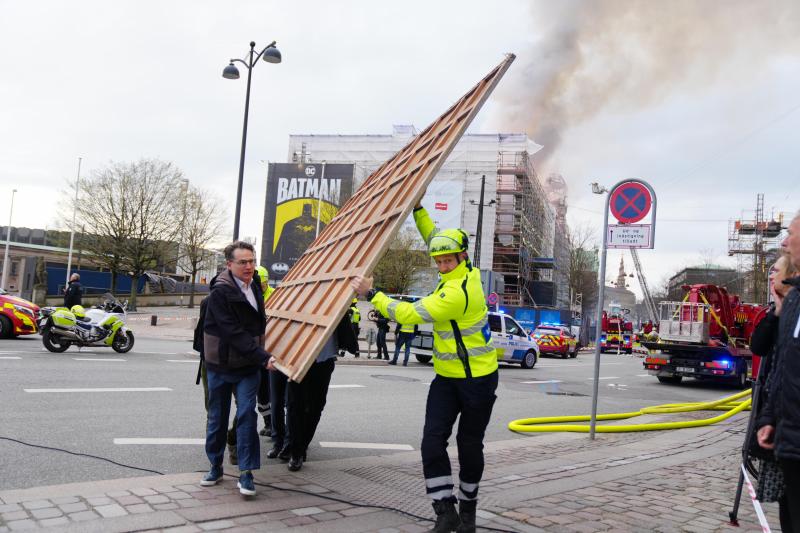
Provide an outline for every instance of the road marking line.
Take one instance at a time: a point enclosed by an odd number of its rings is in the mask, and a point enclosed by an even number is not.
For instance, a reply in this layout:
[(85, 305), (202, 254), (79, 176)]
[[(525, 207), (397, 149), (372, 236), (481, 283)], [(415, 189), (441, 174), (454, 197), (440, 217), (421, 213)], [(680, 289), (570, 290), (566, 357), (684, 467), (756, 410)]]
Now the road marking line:
[(73, 360), (78, 361), (90, 361), (111, 362), (125, 362), (128, 360), (124, 359), (118, 359), (96, 358), (73, 358)]
[[(609, 376), (605, 377), (600, 377), (597, 379), (601, 380), (616, 379), (620, 379), (620, 377), (614, 376)], [(587, 378), (587, 380), (592, 380), (595, 378), (591, 377), (593, 378)]]
[(137, 351), (132, 353), (141, 354), (164, 355), (178, 355), (178, 353), (166, 352), (148, 352)]
[(365, 387), (364, 385), (356, 384), (341, 384), (339, 385), (329, 385), (329, 388), (361, 388)]
[(555, 383), (559, 383), (564, 382), (561, 380), (543, 380), (539, 381), (524, 381), (520, 383), (527, 384), (544, 384)]
[(21, 357), (17, 356), (0, 356), (0, 359), (5, 360), (18, 360), (22, 359)]
[(166, 360), (166, 362), (175, 363), (192, 363), (197, 364), (199, 361), (199, 359), (195, 360)]
[(201, 438), (114, 438), (112, 442), (116, 445), (205, 445), (206, 440)]
[(321, 447), (328, 448), (366, 449), (389, 450), (395, 450), (412, 451), (415, 449), (411, 446), (406, 444), (395, 444), (373, 443), (349, 442), (325, 442), (323, 441), (319, 443)]
[(637, 375), (635, 376), (637, 377), (651, 377), (650, 374), (639, 374)]
[(172, 388), (162, 387), (153, 387), (151, 388), (63, 388), (41, 389), (22, 389), (28, 393), (68, 393), (97, 392), (159, 392), (172, 391)]

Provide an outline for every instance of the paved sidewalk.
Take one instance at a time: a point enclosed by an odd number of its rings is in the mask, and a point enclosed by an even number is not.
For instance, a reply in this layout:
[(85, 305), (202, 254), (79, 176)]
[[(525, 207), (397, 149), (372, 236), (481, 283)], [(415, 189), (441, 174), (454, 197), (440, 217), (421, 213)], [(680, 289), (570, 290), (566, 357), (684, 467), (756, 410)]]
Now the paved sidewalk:
[[(746, 417), (742, 415), (714, 426), (663, 432), (599, 434), (594, 442), (583, 434), (545, 434), (486, 444), (486, 471), (480, 488), (479, 529), (526, 532), (657, 531), (761, 531), (745, 491), (740, 511), (740, 528), (727, 524), (738, 474), (738, 454)], [(417, 451), (342, 460), (314, 461), (313, 455), (298, 473), (288, 472), (285, 464), (270, 460), (256, 473), (259, 495), (247, 500), (238, 494), (235, 477), (227, 477), (218, 487), (199, 487), (200, 473), (132, 478), (0, 492), (0, 533), (44, 526), (55, 531), (96, 532), (147, 531), (192, 532), (213, 530), (240, 531), (410, 532), (425, 531), (431, 526), (432, 510), (424, 493), (419, 455)], [(778, 530), (777, 504), (763, 505), (774, 532)], [(234, 467), (226, 466), (228, 474), (239, 475)]]

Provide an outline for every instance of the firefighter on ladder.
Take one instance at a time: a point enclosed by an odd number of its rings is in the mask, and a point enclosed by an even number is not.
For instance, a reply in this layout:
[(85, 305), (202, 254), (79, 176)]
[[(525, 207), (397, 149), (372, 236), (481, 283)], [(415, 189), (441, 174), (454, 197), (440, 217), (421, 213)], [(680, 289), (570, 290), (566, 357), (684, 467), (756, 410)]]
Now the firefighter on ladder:
[[(437, 516), (433, 532), (474, 532), (478, 487), (484, 469), (483, 438), (492, 412), (498, 380), (497, 356), (493, 346), (479, 270), (471, 265), (467, 255), (468, 237), (462, 229), (437, 230), (426, 211), (418, 204), (413, 211), (414, 219), (440, 272), (440, 282), (432, 294), (412, 304), (394, 300), (372, 287), (372, 279), (357, 276), (350, 283), (358, 294), (366, 297), (382, 314), (399, 323), (408, 324), (433, 323), (434, 334), (433, 361), (436, 375), (429, 388), (421, 449), (426, 488)], [(446, 449), (456, 418), (460, 416), (456, 438), (460, 468), (458, 501), (455, 496), (449, 456)], [(454, 506), (459, 501), (459, 512)]]

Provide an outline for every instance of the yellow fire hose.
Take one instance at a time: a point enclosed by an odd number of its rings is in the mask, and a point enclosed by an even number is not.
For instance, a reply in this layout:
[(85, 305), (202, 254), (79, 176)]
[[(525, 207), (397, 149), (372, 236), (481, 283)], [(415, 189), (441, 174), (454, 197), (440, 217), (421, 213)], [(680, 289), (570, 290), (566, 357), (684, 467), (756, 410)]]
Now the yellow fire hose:
[[(634, 412), (606, 414), (600, 414), (595, 418), (599, 421), (610, 420), (623, 420), (647, 414), (663, 414), (710, 410), (725, 411), (724, 413), (714, 417), (696, 420), (636, 424), (628, 425), (596, 425), (595, 431), (602, 433), (614, 433), (663, 430), (707, 426), (724, 420), (744, 410), (750, 410), (751, 399), (736, 401), (751, 394), (751, 388), (734, 395), (710, 402), (676, 403), (646, 407)], [(589, 424), (564, 424), (568, 422), (589, 422), (591, 417), (587, 415), (576, 415), (576, 416), (542, 417), (512, 420), (507, 427), (512, 431), (524, 433), (529, 432), (582, 432), (587, 433), (591, 430)]]

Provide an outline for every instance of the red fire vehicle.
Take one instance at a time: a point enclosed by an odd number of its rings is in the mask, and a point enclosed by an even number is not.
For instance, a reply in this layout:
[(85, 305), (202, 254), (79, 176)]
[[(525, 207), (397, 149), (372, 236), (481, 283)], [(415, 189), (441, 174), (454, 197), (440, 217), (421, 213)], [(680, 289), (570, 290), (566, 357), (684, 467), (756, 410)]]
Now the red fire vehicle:
[(748, 344), (754, 328), (765, 312), (765, 306), (742, 303), (737, 295), (728, 294), (726, 289), (710, 284), (683, 285), (686, 295), (681, 302), (661, 302), (659, 314), (658, 340), (642, 342), (650, 351), (644, 362), (644, 367), (662, 383), (680, 383), (683, 377), (691, 377), (699, 379), (722, 379), (735, 381), (742, 389), (747, 386), (751, 373), (756, 377), (757, 365), (753, 365), (753, 357)]
[(602, 330), (600, 340), (600, 352), (632, 353), (634, 338), (632, 322), (626, 320), (622, 310), (618, 309), (612, 309), (611, 315), (607, 311), (603, 311), (601, 324)]

